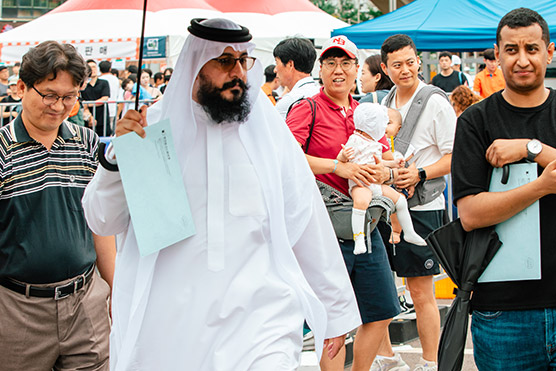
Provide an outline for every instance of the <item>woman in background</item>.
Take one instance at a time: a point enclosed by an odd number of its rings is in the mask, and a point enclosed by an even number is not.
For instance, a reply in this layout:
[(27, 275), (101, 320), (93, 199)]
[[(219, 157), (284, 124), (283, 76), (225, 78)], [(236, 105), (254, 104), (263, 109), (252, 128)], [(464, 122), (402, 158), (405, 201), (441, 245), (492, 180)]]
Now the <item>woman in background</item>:
[(361, 84), (361, 91), (367, 94), (359, 100), (360, 103), (365, 102), (378, 103), (380, 104), (383, 98), (387, 95), (393, 84), (389, 77), (384, 73), (381, 67), (381, 59), (380, 55), (374, 55), (367, 58), (364, 63), (362, 68), (360, 80)]
[(460, 85), (453, 90), (450, 96), (450, 101), (455, 111), (457, 117), (458, 117), (470, 106), (480, 101), (480, 97), (473, 92), (468, 87), (464, 85)]

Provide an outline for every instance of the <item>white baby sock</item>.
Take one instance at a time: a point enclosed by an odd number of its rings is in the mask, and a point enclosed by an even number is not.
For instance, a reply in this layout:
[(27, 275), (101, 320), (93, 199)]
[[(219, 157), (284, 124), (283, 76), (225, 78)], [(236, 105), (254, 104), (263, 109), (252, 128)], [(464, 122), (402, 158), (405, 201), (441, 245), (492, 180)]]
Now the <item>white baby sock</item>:
[(362, 210), (354, 208), (352, 210), (352, 227), (354, 239), (354, 255), (365, 253), (367, 250), (365, 243), (364, 225), (365, 221), (365, 216), (366, 210)]
[(409, 212), (407, 202), (404, 196), (400, 196), (396, 204), (396, 212), (398, 219), (403, 231), (403, 236), (404, 240), (410, 243), (421, 246), (425, 246), (427, 245), (424, 239), (417, 234), (414, 229)]

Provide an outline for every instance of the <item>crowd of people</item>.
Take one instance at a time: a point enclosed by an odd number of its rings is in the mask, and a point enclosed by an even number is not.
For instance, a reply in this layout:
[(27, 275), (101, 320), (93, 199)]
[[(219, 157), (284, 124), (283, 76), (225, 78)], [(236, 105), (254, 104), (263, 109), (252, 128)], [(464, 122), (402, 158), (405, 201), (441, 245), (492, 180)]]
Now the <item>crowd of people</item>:
[[(523, 7), (506, 14), (499, 22), (494, 49), (484, 51), (485, 70), (472, 81), (461, 70), (459, 57), (448, 52), (439, 53), (439, 72), (429, 85), (422, 80), (418, 50), (411, 37), (399, 33), (384, 40), (379, 54), (362, 59), (356, 45), (344, 36), (332, 37), (318, 50), (304, 37), (285, 38), (274, 49), (275, 64), (265, 68), (251, 55), (255, 47), (249, 29), (225, 19), (192, 19), (187, 39), (175, 67), (175, 83), (168, 85), (173, 68), (156, 73), (129, 65), (125, 72), (113, 70), (109, 61), (84, 60), (72, 45), (48, 41), (32, 47), (12, 73), (0, 66), (0, 93), (18, 109), (3, 109), (0, 136), (0, 346), (3, 370), (295, 370), (300, 364), (304, 331), (312, 330), (321, 370), (345, 370), (345, 335), (355, 330), (352, 371), (411, 370), (408, 364), (393, 350), (387, 327), (402, 310), (392, 272), (404, 278), (414, 306), (422, 353), (413, 371), (437, 371), (441, 320), (434, 294), (433, 276), (441, 272), (438, 259), (423, 239), (446, 223), (445, 175), (452, 174), (454, 198), (465, 231), (497, 225), (539, 200), (542, 277), (537, 280), (477, 284), (471, 300), (475, 364), (481, 370), (550, 370), (556, 367), (554, 348), (556, 312), (555, 230), (551, 223), (556, 190), (556, 128), (549, 123), (556, 118), (556, 92), (544, 87), (544, 75), (555, 51), (544, 19), (538, 13)], [(98, 154), (99, 137), (132, 133), (146, 137), (145, 127), (168, 117), (178, 164), (188, 197), (196, 234), (142, 256), (113, 146)], [(507, 192), (489, 192), (491, 168), (523, 161), (538, 163), (538, 179)], [(382, 196), (390, 200), (391, 224), (370, 228), (367, 209), (371, 201)], [(329, 204), (332, 196), (349, 205), (343, 214)], [(137, 95), (146, 102), (137, 112), (130, 103)], [(352, 90), (357, 79), (364, 96), (355, 96)], [(316, 62), (320, 79), (311, 75)]]
[[(86, 80), (81, 87), (78, 101), (69, 113), (68, 120), (78, 125), (93, 128), (100, 137), (110, 137), (113, 133), (116, 121), (124, 115), (126, 111), (134, 106), (133, 102), (136, 98), (137, 66), (133, 64), (129, 64), (124, 71), (112, 68), (112, 62), (105, 60), (98, 62), (89, 58), (87, 62)], [(17, 89), (17, 82), (19, 78), (19, 70), (21, 63), (17, 62), (11, 68), (11, 76), (7, 66), (0, 66), (0, 103), (16, 103), (11, 105), (7, 104), (1, 104), (0, 111), (2, 118), (2, 125), (6, 125), (17, 116), (21, 109), (20, 95)], [(142, 68), (139, 81), (142, 104), (152, 104), (160, 99), (173, 72), (173, 68), (167, 67), (161, 72), (154, 73), (148, 68)]]

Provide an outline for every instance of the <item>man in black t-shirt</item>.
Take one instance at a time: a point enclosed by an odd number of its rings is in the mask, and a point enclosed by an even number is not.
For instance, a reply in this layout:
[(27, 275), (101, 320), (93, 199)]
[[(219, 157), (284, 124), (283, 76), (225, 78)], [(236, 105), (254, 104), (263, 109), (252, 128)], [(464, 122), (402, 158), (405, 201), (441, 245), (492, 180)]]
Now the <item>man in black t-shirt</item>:
[[(556, 207), (556, 92), (543, 86), (547, 63), (551, 63), (554, 51), (554, 43), (550, 43), (547, 23), (539, 14), (529, 9), (518, 8), (505, 15), (499, 23), (495, 48), (506, 83), (505, 88), (466, 110), (458, 120), (452, 163), (454, 195), (464, 229), (471, 230), (498, 224), (512, 217), (538, 200), (540, 207), (541, 279), (482, 283), (476, 285), (472, 298), (473, 317), (472, 326), (475, 362), (480, 370), (548, 370), (556, 364), (556, 352), (547, 351), (556, 337), (556, 238), (556, 217), (553, 211)], [(526, 160), (538, 163), (540, 176), (535, 180), (512, 190), (503, 192), (488, 192), (491, 169)]]
[(109, 121), (105, 120), (105, 116), (108, 117), (108, 108), (105, 102), (110, 98), (110, 86), (107, 81), (99, 78), (99, 72), (97, 64), (94, 60), (87, 60), (87, 63), (91, 69), (91, 78), (84, 90), (81, 91), (81, 96), (84, 101), (95, 101), (95, 103), (90, 103), (85, 105), (85, 113), (89, 112), (95, 118), (96, 122), (94, 129), (99, 136), (112, 136), (112, 128), (104, 123)]
[(446, 51), (439, 54), (439, 64), (441, 71), (437, 75), (433, 77), (431, 84), (436, 86), (442, 89), (446, 92), (452, 92), (457, 86), (464, 85), (468, 85), (467, 79), (464, 74), (459, 71), (454, 70), (452, 66), (452, 54)]

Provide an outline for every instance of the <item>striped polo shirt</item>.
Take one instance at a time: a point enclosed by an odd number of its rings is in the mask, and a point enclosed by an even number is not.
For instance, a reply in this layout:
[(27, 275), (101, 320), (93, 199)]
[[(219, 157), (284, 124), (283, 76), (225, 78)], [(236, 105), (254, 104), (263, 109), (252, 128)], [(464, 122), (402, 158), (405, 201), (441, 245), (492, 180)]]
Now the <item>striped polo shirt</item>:
[(29, 283), (52, 283), (76, 276), (86, 271), (97, 260), (92, 235), (87, 225), (81, 203), (81, 199), (85, 188), (94, 175), (97, 165), (96, 154), (99, 138), (92, 130), (64, 121), (60, 126), (57, 137), (49, 151), (40, 143), (30, 137), (20, 115), (15, 120), (0, 129), (0, 277), (8, 277)]

